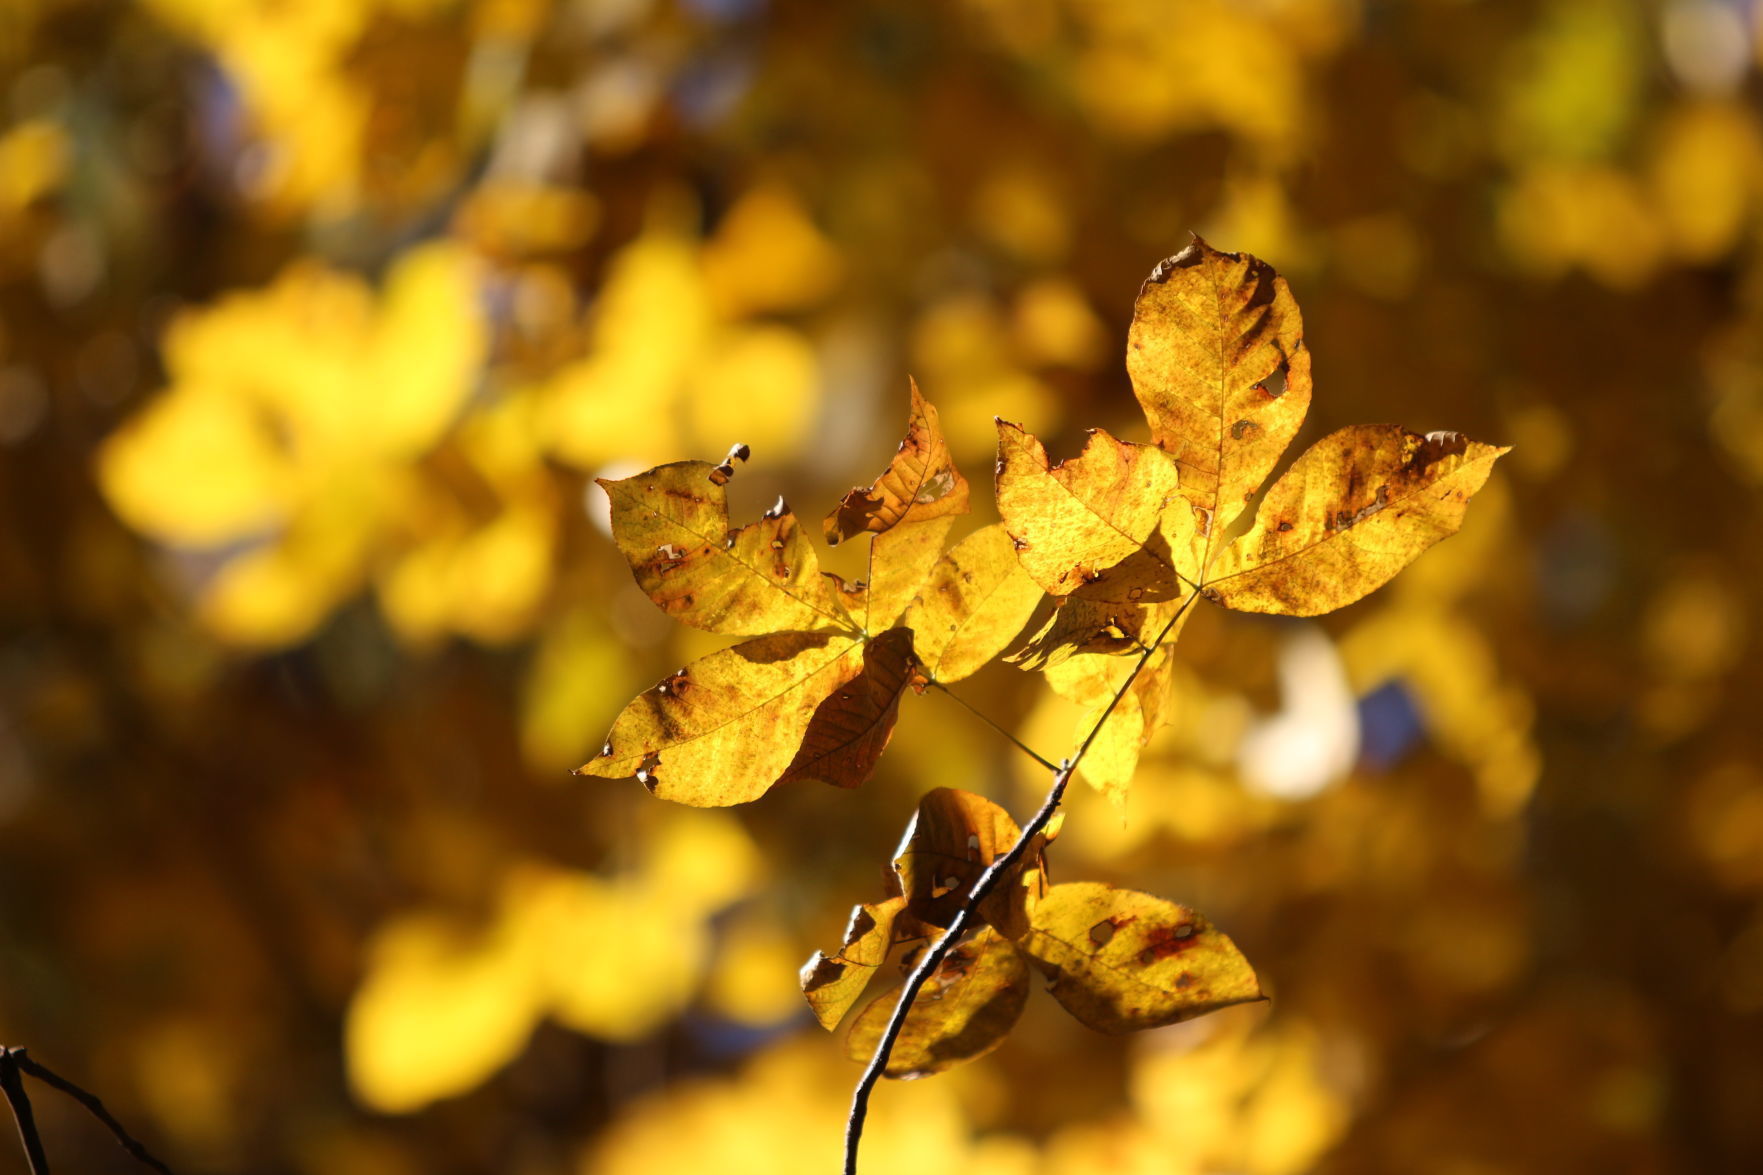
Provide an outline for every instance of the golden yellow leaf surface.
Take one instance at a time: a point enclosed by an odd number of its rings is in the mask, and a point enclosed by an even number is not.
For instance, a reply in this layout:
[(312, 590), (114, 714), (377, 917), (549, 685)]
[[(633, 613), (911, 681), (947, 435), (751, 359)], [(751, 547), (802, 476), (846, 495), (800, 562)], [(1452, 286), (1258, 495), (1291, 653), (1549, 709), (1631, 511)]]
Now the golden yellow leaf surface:
[(906, 435), (885, 471), (870, 486), (852, 488), (824, 521), (824, 532), (830, 546), (864, 533), (872, 534), (865, 602), (864, 631), (873, 632), (892, 624), (908, 604), (942, 553), (943, 544), (955, 518), (969, 510), (969, 485), (954, 463), (934, 406), (924, 398), (914, 381), (910, 386), (911, 406)]
[(623, 480), (598, 480), (612, 502), (613, 537), (643, 590), (663, 611), (692, 626), (730, 635), (753, 635), (787, 629), (850, 628), (852, 623), (819, 566), (817, 554), (792, 513), (781, 506), (741, 528), (730, 528), (725, 487), (712, 476), (716, 467), (700, 460), (667, 464)]
[(1353, 603), (1389, 580), (1431, 545), (1460, 528), (1471, 496), (1484, 484), (1495, 460), (1508, 449), (1475, 442), (1455, 433), (1412, 434), (1392, 425), (1363, 425), (1336, 431), (1307, 450), (1265, 495), (1252, 528), (1222, 552), (1207, 587), (1210, 597), (1235, 610), (1312, 616)]
[(1180, 492), (1177, 462), (1161, 449), (1118, 440), (1103, 430), (1092, 430), (1079, 457), (1051, 464), (1042, 442), (1016, 425), (1000, 420), (997, 483), (998, 508), (1026, 572), (1050, 594), (1063, 597), (1082, 589), (1091, 600), (1134, 603), (1169, 598), (1183, 578), (1191, 582), (1198, 570), (1188, 551), (1195, 531), (1194, 512)]
[(875, 972), (885, 960), (894, 940), (894, 924), (905, 906), (905, 897), (896, 895), (882, 902), (862, 904), (854, 907), (839, 951), (832, 956), (819, 951), (801, 968), (800, 981), (803, 993), (821, 1026), (831, 1031), (859, 997)]
[(869, 486), (852, 488), (824, 521), (826, 539), (832, 546), (863, 533), (882, 533), (906, 521), (921, 521), (966, 513), (970, 505), (967, 480), (956, 469), (940, 427), (937, 411), (923, 396), (914, 381), (910, 384), (911, 407), (906, 435), (884, 473)]
[(1248, 255), (1219, 252), (1197, 237), (1187, 249), (1159, 264), (1140, 290), (1128, 341), (1127, 364), (1135, 393), (1151, 425), (1152, 440), (1180, 463), (1182, 491), (1201, 512), (1200, 536), (1207, 556), (1216, 551), (1227, 529), (1270, 472), (1301, 426), (1311, 397), (1310, 356), (1304, 344), (1302, 319), (1287, 284), (1267, 263)]
[(821, 702), (862, 670), (864, 641), (838, 634), (785, 633), (753, 639), (701, 658), (633, 699), (615, 721), (600, 755), (578, 769), (577, 773), (612, 778), (635, 776), (656, 796), (698, 806), (719, 806), (755, 800), (786, 773)]
[[(1028, 965), (1012, 944), (991, 927), (985, 927), (951, 949), (919, 991), (891, 1051), (884, 1073), (891, 1078), (919, 1077), (937, 1073), (990, 1052), (1000, 1044), (1022, 1014), (1030, 989)], [(867, 1061), (874, 1052), (895, 1007), (898, 992), (886, 992), (874, 999), (854, 1020), (846, 1040), (847, 1054), (856, 1060)]]
[(929, 679), (946, 683), (963, 679), (1000, 654), (1022, 629), (1043, 597), (1041, 587), (1026, 573), (1002, 524), (994, 524), (974, 533), (943, 554), (903, 617), (903, 624), (912, 630), (914, 645)]
[(1031, 906), (1031, 927), (1018, 944), (1050, 981), (1051, 992), (1080, 1022), (1104, 1032), (1121, 1033), (1174, 1023), (1226, 1007), (1263, 998), (1255, 974), (1232, 942), (1193, 910), (1154, 896), (1099, 883), (1079, 882), (1053, 886)]

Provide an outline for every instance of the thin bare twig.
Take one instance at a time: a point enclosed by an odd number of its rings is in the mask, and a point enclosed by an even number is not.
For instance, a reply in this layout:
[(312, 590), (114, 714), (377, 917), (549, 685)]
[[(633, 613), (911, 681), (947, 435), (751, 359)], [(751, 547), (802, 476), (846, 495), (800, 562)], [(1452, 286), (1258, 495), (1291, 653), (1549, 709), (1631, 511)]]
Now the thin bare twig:
[(20, 1127), (33, 1175), (48, 1175), (49, 1168), (30, 1116), (29, 1104), (17, 1075), (20, 1070), (74, 1099), (110, 1130), (124, 1150), (139, 1162), (164, 1175), (173, 1175), (172, 1171), (129, 1134), (104, 1106), (100, 1099), (29, 1057), (24, 1049), (0, 1047), (0, 1084), (4, 1084)]
[(857, 1156), (872, 1091), (883, 1073), (918, 992), (965, 932), (981, 904), (1002, 878), (1024, 857), (1033, 838), (1045, 829), (1061, 803), (1069, 780), (1108, 720), (1148, 662), (1200, 593), (1191, 593), (1139, 659), (1072, 757), (1054, 769), (1053, 781), (1040, 809), (1026, 825), (1013, 845), (981, 874), (942, 936), (923, 955), (910, 973), (875, 1051), (855, 1089), (847, 1122), (843, 1175), (857, 1175)]
[(22, 1050), (13, 1050), (0, 1045), (0, 1086), (12, 1110), (26, 1156), (31, 1175), (49, 1175), (50, 1168), (36, 1126), (31, 1104), (19, 1075), (19, 1063), (23, 1058)]
[(1058, 766), (1029, 747), (1012, 733), (983, 712), (975, 707), (964, 698), (950, 690), (946, 685), (933, 679), (930, 685), (960, 704), (996, 731), (1031, 758), (1048, 770), (1057, 771)]

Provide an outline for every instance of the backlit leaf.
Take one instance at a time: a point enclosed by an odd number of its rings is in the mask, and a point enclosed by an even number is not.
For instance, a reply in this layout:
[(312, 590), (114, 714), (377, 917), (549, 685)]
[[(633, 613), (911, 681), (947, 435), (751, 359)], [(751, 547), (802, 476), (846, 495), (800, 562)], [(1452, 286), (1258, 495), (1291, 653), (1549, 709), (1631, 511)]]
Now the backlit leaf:
[(897, 895), (882, 902), (854, 906), (839, 952), (831, 956), (819, 951), (802, 968), (800, 979), (803, 993), (821, 1026), (831, 1031), (861, 994), (875, 971), (885, 960), (892, 944), (895, 922), (905, 905), (905, 897)]
[(922, 396), (914, 380), (910, 387), (911, 409), (906, 436), (884, 473), (869, 486), (851, 489), (823, 523), (828, 543), (834, 545), (863, 533), (882, 533), (908, 520), (917, 521), (966, 513), (969, 507), (967, 482), (955, 467), (940, 428), (936, 409)]
[(850, 621), (819, 566), (815, 551), (790, 511), (780, 508), (741, 528), (730, 529), (725, 488), (712, 477), (715, 467), (704, 461), (667, 464), (627, 479), (598, 481), (611, 499), (614, 537), (645, 593), (666, 612), (695, 627), (732, 635), (751, 635), (787, 629), (850, 627)]
[(1208, 554), (1216, 551), (1229, 526), (1270, 472), (1301, 426), (1311, 397), (1310, 356), (1304, 344), (1301, 315), (1285, 281), (1265, 262), (1246, 254), (1221, 253), (1197, 238), (1187, 249), (1158, 265), (1140, 291), (1129, 336), (1127, 362), (1136, 395), (1150, 423), (1153, 441), (1176, 458), (1181, 470), (1181, 490), (1203, 514), (1199, 533)]
[(1195, 531), (1194, 512), (1179, 490), (1177, 462), (1161, 449), (1119, 441), (1103, 430), (1092, 430), (1080, 456), (1051, 464), (1040, 441), (1016, 425), (999, 420), (997, 492), (1000, 513), (1026, 572), (1050, 594), (1064, 597), (1083, 588), (1088, 599), (1135, 603), (1171, 597), (1184, 577), (1191, 582), (1198, 569), (1188, 550)]
[(942, 556), (902, 620), (913, 631), (916, 650), (931, 680), (948, 683), (965, 678), (998, 655), (1016, 637), (1043, 596), (1042, 590), (1022, 568), (1010, 538), (1001, 524), (992, 525), (970, 535)]
[(1457, 433), (1412, 434), (1390, 424), (1347, 427), (1324, 438), (1303, 454), (1267, 493), (1252, 528), (1222, 553), (1207, 591), (1221, 604), (1239, 610), (1309, 616), (1328, 612), (1356, 601), (1389, 580), (1429, 546), (1459, 529), (1471, 496), (1483, 485), (1495, 461), (1506, 449), (1471, 441)]
[(1008, 850), (1021, 833), (1017, 824), (1003, 808), (983, 797), (960, 789), (936, 788), (924, 795), (895, 855), (894, 867), (912, 915), (932, 925), (947, 926), (959, 909), (967, 893), (994, 858)]
[(1052, 886), (1031, 908), (1031, 928), (1018, 944), (1048, 978), (1052, 994), (1081, 1022), (1104, 1032), (1118, 1033), (1161, 1026), (1262, 997), (1257, 978), (1234, 944), (1193, 910), (1150, 895), (1089, 881)]
[(873, 534), (867, 584), (865, 631), (873, 632), (892, 624), (912, 598), (939, 557), (954, 518), (969, 511), (969, 485), (954, 464), (934, 408), (912, 382), (908, 431), (886, 470), (870, 486), (851, 489), (824, 522), (826, 539), (832, 546), (863, 533)]
[[(1030, 990), (1028, 965), (1014, 946), (995, 930), (987, 926), (952, 948), (920, 990), (890, 1053), (884, 1075), (898, 1079), (930, 1075), (979, 1057), (997, 1047), (1019, 1018)], [(893, 1012), (898, 992), (887, 992), (873, 1000), (854, 1021), (846, 1041), (848, 1056), (865, 1062), (872, 1055)]]
[(636, 775), (656, 796), (699, 806), (727, 805), (755, 799), (781, 778), (795, 758), (802, 739), (824, 698), (862, 671), (864, 642), (839, 634), (785, 633), (753, 639), (703, 657), (636, 697), (616, 719), (600, 756), (578, 769), (578, 773), (616, 779)]

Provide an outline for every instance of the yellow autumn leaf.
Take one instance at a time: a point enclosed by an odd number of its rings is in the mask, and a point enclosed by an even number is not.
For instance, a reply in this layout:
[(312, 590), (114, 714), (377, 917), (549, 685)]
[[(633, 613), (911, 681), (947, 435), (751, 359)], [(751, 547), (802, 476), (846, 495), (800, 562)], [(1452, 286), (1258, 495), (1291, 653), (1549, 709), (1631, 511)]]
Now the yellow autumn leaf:
[(1080, 1021), (1103, 1032), (1120, 1033), (1170, 1024), (1222, 1008), (1263, 998), (1255, 975), (1233, 943), (1193, 910), (1154, 896), (1090, 881), (1055, 885), (1031, 906), (1031, 927), (1018, 944), (1051, 982), (1051, 993)]
[(901, 620), (912, 630), (915, 648), (928, 678), (946, 684), (966, 677), (1000, 654), (1024, 627), (1043, 596), (1040, 586), (1025, 572), (1003, 524), (993, 524), (969, 536), (942, 555)]
[(831, 1031), (859, 997), (875, 972), (882, 964), (895, 940), (893, 934), (896, 920), (903, 911), (906, 899), (900, 894), (880, 902), (861, 904), (854, 907), (839, 950), (831, 956), (819, 951), (803, 966), (800, 976), (802, 991), (820, 1025)]
[(1222, 553), (1205, 589), (1211, 598), (1231, 609), (1308, 616), (1323, 614), (1352, 603), (1388, 581), (1428, 547), (1459, 529), (1471, 496), (1483, 485), (1496, 459), (1508, 450), (1471, 441), (1457, 433), (1411, 434), (1395, 426), (1369, 425), (1346, 428), (1324, 438), (1302, 455), (1266, 494), (1252, 527)]
[(911, 406), (906, 436), (885, 471), (870, 486), (851, 489), (823, 522), (829, 546), (868, 532), (872, 536), (867, 583), (865, 631), (873, 632), (892, 624), (913, 597), (940, 556), (954, 518), (969, 511), (969, 485), (954, 464), (934, 407), (922, 396), (915, 381), (910, 384)]
[[(918, 992), (890, 1052), (884, 1074), (895, 1079), (928, 1076), (983, 1055), (999, 1046), (1019, 1018), (1030, 993), (1029, 966), (1012, 943), (988, 925), (951, 948)], [(847, 1056), (865, 1062), (874, 1054), (895, 1007), (899, 992), (885, 992), (866, 1006), (853, 1022), (846, 1039)]]
[(624, 480), (598, 480), (612, 501), (613, 536), (646, 594), (664, 611), (693, 626), (720, 633), (746, 635), (792, 629), (852, 628), (852, 623), (827, 578), (820, 573), (817, 554), (791, 512), (781, 507), (738, 529), (730, 528), (725, 488), (707, 462), (670, 463)]
[(862, 670), (864, 641), (842, 634), (784, 633), (750, 640), (699, 659), (635, 698), (616, 719), (600, 755), (577, 770), (581, 774), (620, 779), (634, 775), (656, 796), (698, 806), (721, 806), (754, 800), (781, 778), (792, 763), (815, 712), (826, 696)]
[(506, 924), (482, 935), (466, 931), (444, 916), (426, 913), (399, 918), (378, 929), (370, 946), (367, 977), (351, 1001), (343, 1032), (350, 1084), (365, 1105), (385, 1113), (403, 1113), (472, 1088), (521, 1052), (540, 1013), (537, 988), (518, 932)]
[(1157, 601), (1175, 595), (1182, 580), (1192, 583), (1200, 570), (1189, 550), (1196, 530), (1194, 512), (1179, 488), (1178, 462), (1160, 448), (1119, 441), (1102, 429), (1092, 430), (1080, 456), (1051, 465), (1041, 442), (1014, 424), (999, 420), (998, 508), (1025, 570), (1047, 593), (1063, 597), (1080, 591), (1090, 600), (1117, 602)]
[(1246, 254), (1221, 253), (1197, 238), (1187, 249), (1158, 265), (1140, 290), (1129, 335), (1127, 363), (1134, 391), (1150, 423), (1153, 441), (1173, 456), (1180, 466), (1181, 490), (1201, 513), (1197, 531), (1208, 563), (1233, 522), (1273, 468), (1301, 426), (1311, 398), (1310, 354), (1304, 344), (1301, 315), (1285, 280), (1266, 263)]

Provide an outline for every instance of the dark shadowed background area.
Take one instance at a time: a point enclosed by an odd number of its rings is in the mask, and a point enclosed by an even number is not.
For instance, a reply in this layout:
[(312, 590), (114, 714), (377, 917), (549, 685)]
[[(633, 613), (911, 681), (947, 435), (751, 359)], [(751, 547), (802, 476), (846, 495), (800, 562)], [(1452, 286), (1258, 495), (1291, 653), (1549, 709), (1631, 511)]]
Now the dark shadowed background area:
[[(1041, 997), (999, 1052), (951, 1075), (880, 1090), (865, 1169), (1003, 1175), (1706, 1173), (1763, 1168), (1763, 665), (1754, 648), (1763, 578), (1763, 7), (1751, 0), (874, 0), (5, 0), (0, 6), (0, 1037), (92, 1089), (179, 1171), (399, 1175), (831, 1171), (854, 1066), (805, 1013), (795, 969), (866, 900), (919, 793), (939, 784), (984, 792), (1026, 817), (1045, 780), (946, 697), (913, 698), (877, 777), (857, 793), (797, 784), (731, 812), (673, 808), (626, 783), (571, 778), (628, 697), (716, 641), (672, 624), (631, 583), (591, 478), (753, 446), (730, 492), (745, 519), (782, 494), (808, 520), (881, 470), (901, 435), (909, 372), (937, 406), (987, 522), (994, 414), (1023, 423), (1069, 455), (1092, 425), (1144, 439), (1121, 358), (1138, 283), (1193, 232), (1276, 265), (1304, 308), (1317, 397), (1299, 446), (1343, 424), (1383, 420), (1513, 445), (1460, 533), (1372, 598), (1316, 623), (1200, 614), (1182, 639), (1171, 725), (1150, 745), (1126, 807), (1077, 793), (1053, 866), (1192, 902), (1239, 942), (1274, 1000), (1126, 1040), (1089, 1034)], [(1053, 759), (1068, 753), (1078, 714), (1023, 671), (997, 664), (957, 689)], [(125, 1172), (132, 1164), (73, 1104), (38, 1086), (37, 1108), (57, 1170)]]

